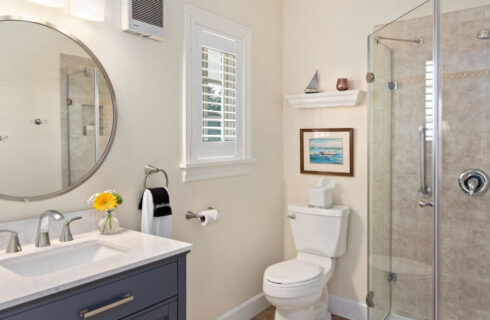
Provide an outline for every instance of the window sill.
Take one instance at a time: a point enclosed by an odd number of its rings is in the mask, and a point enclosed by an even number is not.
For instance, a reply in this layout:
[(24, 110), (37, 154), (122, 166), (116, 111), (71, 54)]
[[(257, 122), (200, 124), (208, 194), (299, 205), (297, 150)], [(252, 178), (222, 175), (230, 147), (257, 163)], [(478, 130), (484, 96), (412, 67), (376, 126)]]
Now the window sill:
[(246, 159), (244, 160), (214, 161), (210, 162), (202, 162), (181, 164), (180, 166), (183, 171), (183, 182), (190, 182), (214, 179), (236, 176), (251, 174), (253, 171), (253, 164), (257, 161), (254, 159)]

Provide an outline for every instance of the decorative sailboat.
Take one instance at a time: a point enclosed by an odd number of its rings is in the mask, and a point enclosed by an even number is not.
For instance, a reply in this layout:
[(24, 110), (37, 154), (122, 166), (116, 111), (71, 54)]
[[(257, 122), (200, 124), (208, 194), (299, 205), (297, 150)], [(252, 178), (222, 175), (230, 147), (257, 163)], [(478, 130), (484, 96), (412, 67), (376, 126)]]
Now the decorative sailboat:
[(318, 75), (318, 70), (316, 70), (314, 75), (308, 86), (305, 90), (304, 92), (307, 94), (315, 93), (319, 93), (320, 91), (318, 87), (319, 80)]

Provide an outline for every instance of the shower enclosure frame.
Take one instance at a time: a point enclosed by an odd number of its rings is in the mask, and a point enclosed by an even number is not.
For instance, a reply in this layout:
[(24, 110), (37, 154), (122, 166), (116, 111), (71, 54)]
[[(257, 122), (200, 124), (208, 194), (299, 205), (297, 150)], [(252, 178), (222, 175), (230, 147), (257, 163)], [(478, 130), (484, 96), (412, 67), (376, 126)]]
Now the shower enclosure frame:
[[(433, 44), (432, 57), (434, 74), (433, 83), (433, 91), (432, 95), (433, 101), (433, 134), (432, 153), (433, 157), (432, 162), (432, 200), (420, 199), (419, 205), (422, 206), (432, 207), (433, 213), (433, 313), (433, 320), (439, 320), (440, 314), (440, 256), (440, 209), (441, 191), (440, 180), (442, 164), (442, 98), (441, 89), (442, 65), (441, 60), (442, 56), (441, 51), (441, 0), (433, 0)], [(370, 59), (370, 35), (367, 39), (368, 51), (368, 67), (371, 64)], [(432, 0), (427, 0), (408, 12), (415, 10)], [(367, 271), (368, 287), (368, 291), (370, 287), (369, 267)], [(371, 166), (369, 153), (368, 149), (368, 172)], [(370, 130), (368, 130), (368, 142), (372, 138)], [(369, 305), (369, 293), (365, 300)], [(368, 233), (370, 229), (370, 222), (368, 218)], [(370, 253), (368, 255), (368, 267), (370, 263)], [(368, 240), (368, 253), (370, 252), (370, 244)], [(370, 104), (368, 113), (372, 112)], [(368, 198), (368, 212), (370, 207)], [(371, 83), (367, 76), (366, 80)], [(370, 184), (368, 175), (368, 186)], [(368, 128), (372, 124), (368, 123)], [(395, 39), (404, 41), (403, 39)]]
[(433, 17), (433, 68), (434, 72), (433, 85), (433, 141), (432, 145), (433, 159), (433, 175), (432, 179), (433, 183), (433, 271), (433, 316), (434, 320), (439, 320), (440, 308), (440, 277), (439, 273), (440, 265), (440, 217), (439, 213), (440, 205), (440, 175), (442, 152), (441, 154), (442, 144), (441, 140), (442, 134), (442, 118), (441, 79), (442, 73), (440, 36), (441, 32), (440, 25), (440, 0), (434, 0)]

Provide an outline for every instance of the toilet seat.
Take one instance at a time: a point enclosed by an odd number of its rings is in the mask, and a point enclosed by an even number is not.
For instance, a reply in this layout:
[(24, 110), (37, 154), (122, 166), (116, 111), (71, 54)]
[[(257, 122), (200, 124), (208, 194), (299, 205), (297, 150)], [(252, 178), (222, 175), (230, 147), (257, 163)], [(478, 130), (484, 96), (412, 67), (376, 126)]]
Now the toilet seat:
[(267, 268), (264, 274), (264, 280), (266, 280), (273, 285), (278, 285), (286, 287), (293, 287), (307, 285), (315, 281), (321, 277), (322, 269), (318, 265), (294, 259), (272, 265)]
[(267, 268), (264, 274), (263, 288), (265, 294), (275, 298), (283, 299), (287, 299), (303, 297), (314, 295), (320, 295), (324, 284), (322, 280), (323, 276), (321, 267), (314, 264), (294, 259), (275, 264)]

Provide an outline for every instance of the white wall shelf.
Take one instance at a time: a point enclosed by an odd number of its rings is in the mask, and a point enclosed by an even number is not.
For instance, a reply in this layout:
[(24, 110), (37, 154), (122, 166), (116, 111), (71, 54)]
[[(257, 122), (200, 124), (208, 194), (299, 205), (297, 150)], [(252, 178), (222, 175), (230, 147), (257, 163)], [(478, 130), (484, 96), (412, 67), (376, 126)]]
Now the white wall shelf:
[(348, 90), (346, 91), (331, 91), (318, 93), (306, 94), (286, 95), (285, 97), (290, 104), (295, 108), (300, 109), (316, 108), (333, 107), (338, 107), (357, 106), (362, 100), (366, 92), (359, 90)]

